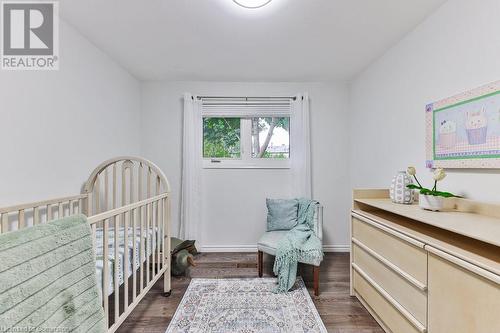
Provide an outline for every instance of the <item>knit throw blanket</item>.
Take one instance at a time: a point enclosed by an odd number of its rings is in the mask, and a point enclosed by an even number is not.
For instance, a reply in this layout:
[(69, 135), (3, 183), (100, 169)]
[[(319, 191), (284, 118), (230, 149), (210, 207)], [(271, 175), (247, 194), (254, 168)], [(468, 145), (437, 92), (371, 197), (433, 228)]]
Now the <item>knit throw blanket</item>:
[(323, 258), (323, 254), (321, 241), (316, 235), (313, 230), (313, 221), (316, 202), (308, 199), (299, 199), (298, 218), (297, 226), (290, 230), (279, 242), (277, 246), (276, 256), (274, 266), (274, 272), (278, 277), (278, 286), (275, 292), (280, 293), (290, 291), (296, 280), (297, 268), (299, 259), (304, 260), (312, 260), (319, 259), (320, 262)]
[(78, 215), (0, 235), (0, 332), (106, 332), (107, 328), (96, 279), (95, 260), (90, 227), (84, 215)]

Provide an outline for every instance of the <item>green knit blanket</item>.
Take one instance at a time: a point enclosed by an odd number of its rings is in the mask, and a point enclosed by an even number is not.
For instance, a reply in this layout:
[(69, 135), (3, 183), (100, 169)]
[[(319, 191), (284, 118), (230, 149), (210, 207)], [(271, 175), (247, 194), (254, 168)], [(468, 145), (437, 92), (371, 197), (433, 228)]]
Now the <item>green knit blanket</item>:
[(0, 235), (0, 332), (107, 332), (105, 317), (97, 284), (94, 252), (90, 227), (85, 216), (79, 215)]
[(308, 261), (317, 260), (321, 261), (323, 258), (322, 244), (320, 239), (316, 235), (313, 230), (315, 207), (316, 202), (308, 199), (299, 199), (298, 218), (298, 224), (292, 229), (278, 242), (273, 272), (278, 276), (278, 286), (275, 292), (280, 293), (289, 291), (293, 286), (296, 280), (297, 268), (299, 259)]

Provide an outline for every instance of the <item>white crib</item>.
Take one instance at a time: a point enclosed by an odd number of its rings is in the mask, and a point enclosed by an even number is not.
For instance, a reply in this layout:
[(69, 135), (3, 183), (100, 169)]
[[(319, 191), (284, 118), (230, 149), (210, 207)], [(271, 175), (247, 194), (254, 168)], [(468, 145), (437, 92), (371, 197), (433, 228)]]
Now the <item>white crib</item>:
[(144, 296), (159, 279), (164, 275), (164, 292), (168, 296), (171, 290), (170, 279), (170, 187), (167, 179), (161, 170), (153, 163), (143, 158), (124, 156), (105, 161), (94, 170), (85, 184), (82, 194), (3, 208), (0, 208), (0, 234), (75, 214), (86, 214), (92, 229), (97, 257), (96, 271), (102, 282), (103, 305), (108, 325), (108, 332), (115, 332)]

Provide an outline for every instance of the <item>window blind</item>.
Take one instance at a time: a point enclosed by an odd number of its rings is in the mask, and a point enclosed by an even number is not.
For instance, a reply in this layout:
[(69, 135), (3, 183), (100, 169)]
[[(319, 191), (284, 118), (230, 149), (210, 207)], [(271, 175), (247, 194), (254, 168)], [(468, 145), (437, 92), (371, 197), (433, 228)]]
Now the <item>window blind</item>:
[(289, 117), (291, 113), (292, 97), (200, 97), (202, 108), (202, 116), (207, 117), (237, 117), (242, 118), (265, 117)]

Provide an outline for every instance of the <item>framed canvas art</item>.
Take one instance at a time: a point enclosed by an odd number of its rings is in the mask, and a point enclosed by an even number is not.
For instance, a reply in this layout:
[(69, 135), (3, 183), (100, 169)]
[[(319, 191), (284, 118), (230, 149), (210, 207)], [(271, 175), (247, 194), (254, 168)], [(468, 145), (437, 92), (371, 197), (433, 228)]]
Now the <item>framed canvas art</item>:
[(430, 104), (426, 106), (426, 142), (427, 160), (426, 164), (428, 168), (500, 168), (500, 80), (473, 90)]

